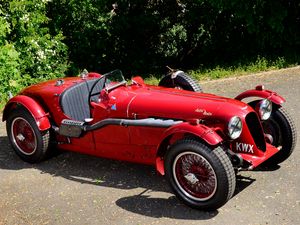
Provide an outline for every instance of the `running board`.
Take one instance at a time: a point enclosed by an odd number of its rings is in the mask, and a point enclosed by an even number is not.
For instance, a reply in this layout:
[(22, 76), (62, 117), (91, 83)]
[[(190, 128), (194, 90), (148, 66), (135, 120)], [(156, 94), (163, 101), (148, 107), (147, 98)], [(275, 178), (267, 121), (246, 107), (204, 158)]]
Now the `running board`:
[(58, 133), (61, 135), (71, 137), (79, 137), (81, 136), (83, 132), (91, 131), (95, 130), (100, 129), (106, 126), (111, 125), (126, 126), (124, 127), (131, 126), (156, 127), (161, 128), (167, 128), (172, 126), (184, 122), (182, 121), (176, 121), (169, 119), (167, 120), (150, 118), (142, 119), (136, 119), (132, 120), (128, 119), (120, 119), (108, 118), (110, 119), (105, 119), (91, 125), (88, 125), (83, 122), (65, 119), (63, 120), (61, 125), (58, 130)]

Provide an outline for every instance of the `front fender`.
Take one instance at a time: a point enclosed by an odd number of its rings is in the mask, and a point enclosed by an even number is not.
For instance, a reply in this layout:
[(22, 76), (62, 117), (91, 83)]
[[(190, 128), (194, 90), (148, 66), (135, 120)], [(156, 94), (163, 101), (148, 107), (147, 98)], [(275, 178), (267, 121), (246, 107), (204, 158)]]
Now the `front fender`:
[(6, 120), (10, 112), (20, 105), (27, 109), (31, 115), (32, 115), (36, 122), (38, 127), (41, 131), (49, 129), (51, 126), (50, 122), (47, 116), (47, 115), (41, 106), (33, 99), (27, 96), (23, 95), (19, 95), (10, 99), (8, 103), (6, 105), (4, 109), (3, 114), (2, 121)]
[(169, 138), (176, 134), (188, 134), (198, 137), (209, 145), (211, 146), (215, 146), (222, 142), (223, 140), (214, 130), (206, 126), (201, 124), (195, 125), (185, 122), (177, 125), (175, 125), (167, 129), (162, 136), (160, 143), (161, 143), (158, 148), (158, 152), (156, 158), (156, 168), (157, 170), (160, 174), (164, 175), (164, 160), (161, 154), (166, 146), (164, 146), (166, 140), (169, 140)]
[(264, 90), (263, 86), (259, 85), (261, 86), (257, 86), (256, 89), (250, 90), (248, 90), (240, 94), (236, 97), (234, 98), (237, 100), (241, 100), (250, 97), (256, 97), (269, 99), (269, 100), (278, 105), (280, 105), (286, 101), (283, 97), (279, 95), (275, 92), (268, 90)]
[(202, 124), (194, 125), (186, 122), (182, 122), (184, 123), (181, 123), (171, 127), (165, 131), (163, 135), (161, 140), (163, 140), (169, 136), (174, 134), (177, 133), (182, 133), (191, 134), (198, 137), (203, 140), (208, 144), (212, 146), (214, 146), (218, 144), (222, 141), (222, 139), (215, 131), (210, 128)]

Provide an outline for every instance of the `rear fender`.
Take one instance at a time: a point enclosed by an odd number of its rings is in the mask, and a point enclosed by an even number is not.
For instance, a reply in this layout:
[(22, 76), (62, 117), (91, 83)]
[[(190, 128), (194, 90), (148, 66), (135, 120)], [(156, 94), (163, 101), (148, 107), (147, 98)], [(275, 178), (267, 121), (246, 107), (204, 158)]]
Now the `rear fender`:
[(181, 134), (187, 135), (191, 135), (197, 137), (205, 142), (209, 145), (211, 146), (215, 146), (222, 142), (223, 140), (214, 130), (201, 124), (195, 125), (190, 124), (190, 123), (185, 122), (171, 127), (165, 131), (161, 139), (160, 144), (158, 148), (156, 159), (156, 168), (158, 172), (162, 175), (166, 174), (165, 173), (164, 168), (164, 156), (166, 152), (166, 149), (169, 144), (170, 139), (177, 134), (179, 138), (183, 136)]
[(279, 105), (283, 104), (286, 100), (275, 92), (269, 90), (265, 90), (263, 86), (261, 85), (260, 85), (255, 88), (257, 89), (249, 90), (248, 90), (240, 94), (236, 97), (234, 98), (237, 100), (242, 100), (249, 97), (256, 97), (269, 99), (269, 100), (278, 105)]
[(10, 99), (9, 101), (6, 105), (3, 112), (3, 116), (2, 121), (6, 120), (10, 112), (20, 105), (27, 109), (31, 115), (32, 115), (36, 122), (39, 129), (39, 130), (43, 131), (49, 129), (51, 126), (50, 122), (47, 116), (47, 115), (41, 106), (33, 99), (27, 96), (23, 95), (19, 95)]

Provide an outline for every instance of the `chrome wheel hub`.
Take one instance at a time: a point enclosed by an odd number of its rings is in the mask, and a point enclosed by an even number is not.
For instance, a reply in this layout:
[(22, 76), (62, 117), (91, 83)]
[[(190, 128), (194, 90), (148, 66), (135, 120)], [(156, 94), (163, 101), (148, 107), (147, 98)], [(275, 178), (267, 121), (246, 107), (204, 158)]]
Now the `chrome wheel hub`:
[(25, 137), (21, 134), (19, 134), (15, 137), (20, 141), (24, 141), (25, 139)]
[(189, 173), (183, 177), (192, 184), (196, 184), (199, 180), (195, 175), (196, 174), (190, 173)]

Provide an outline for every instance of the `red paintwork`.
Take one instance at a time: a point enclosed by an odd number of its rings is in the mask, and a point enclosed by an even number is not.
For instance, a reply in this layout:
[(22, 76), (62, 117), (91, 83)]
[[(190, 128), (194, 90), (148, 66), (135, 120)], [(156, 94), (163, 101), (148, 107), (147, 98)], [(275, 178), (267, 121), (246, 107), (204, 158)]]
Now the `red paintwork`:
[(275, 92), (268, 90), (260, 90), (261, 88), (261, 86), (257, 86), (257, 89), (249, 90), (246, 91), (238, 95), (235, 99), (240, 100), (250, 97), (257, 97), (269, 99), (269, 100), (278, 105), (280, 105), (285, 102), (285, 99), (281, 96), (279, 95)]
[(143, 77), (137, 76), (133, 78), (132, 77), (132, 82), (141, 86), (145, 87), (146, 84), (145, 84), (143, 79), (141, 78)]
[(201, 124), (195, 125), (185, 122), (171, 127), (167, 129), (164, 133), (162, 139), (161, 137), (160, 142), (169, 136), (178, 133), (190, 133), (194, 135), (199, 137), (209, 144), (209, 145), (214, 146), (218, 145), (223, 139), (212, 129), (206, 126)]
[(278, 153), (279, 150), (275, 147), (267, 143), (267, 151), (259, 156), (258, 156), (254, 154), (248, 154), (240, 153), (243, 159), (249, 162), (251, 162), (253, 168), (257, 167), (259, 165), (271, 157), (275, 154)]
[(49, 129), (51, 126), (48, 118), (47, 115), (43, 109), (40, 104), (39, 104), (33, 99), (27, 96), (23, 95), (18, 95), (9, 100), (9, 102), (7, 103), (3, 113), (3, 121), (6, 120), (7, 116), (11, 110), (13, 110), (17, 105), (17, 104), (21, 105), (27, 109), (32, 115), (36, 121), (39, 129), (43, 131)]
[[(146, 164), (156, 165), (157, 170), (164, 175), (163, 155), (166, 150), (163, 145), (167, 140), (170, 145), (178, 139), (187, 135), (192, 135), (198, 137), (211, 146), (215, 146), (225, 143), (232, 151), (237, 152), (236, 143), (244, 143), (253, 146), (253, 153), (240, 152), (242, 157), (255, 167), (279, 150), (268, 144), (265, 153), (256, 146), (245, 120), (247, 114), (254, 111), (249, 105), (240, 101), (244, 98), (252, 96), (267, 98), (279, 105), (285, 100), (274, 92), (264, 90), (253, 90), (247, 91), (232, 99), (204, 93), (198, 93), (175, 89), (146, 85), (140, 77), (135, 77), (132, 85), (118, 87), (107, 93), (103, 91), (99, 94), (101, 99), (100, 103), (91, 102), (91, 109), (93, 120), (90, 125), (106, 118), (124, 118), (131, 119), (154, 118), (163, 118), (187, 121), (169, 128), (143, 127), (126, 127), (113, 125), (107, 126), (101, 129), (85, 133), (81, 138), (70, 138), (71, 143), (58, 143), (59, 148), (67, 150), (89, 154), (97, 156)], [(50, 128), (50, 124), (59, 127), (62, 120), (69, 117), (62, 112), (59, 101), (60, 94), (75, 83), (84, 82), (82, 78), (63, 78), (64, 82), (61, 86), (56, 86), (56, 80), (41, 83), (24, 89), (20, 94), (9, 101), (4, 110), (3, 121), (18, 102), (29, 110), (37, 122), (39, 129), (44, 130)], [(226, 133), (228, 121), (234, 116), (239, 116), (243, 123), (243, 131), (241, 137), (234, 141), (230, 141)], [(86, 79), (90, 79), (102, 75), (93, 73), (88, 75)], [(57, 141), (66, 140), (64, 137), (57, 135)]]

